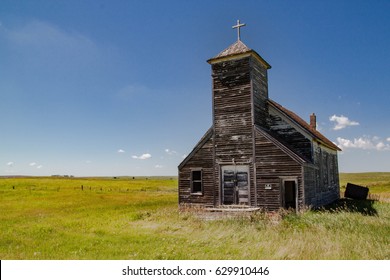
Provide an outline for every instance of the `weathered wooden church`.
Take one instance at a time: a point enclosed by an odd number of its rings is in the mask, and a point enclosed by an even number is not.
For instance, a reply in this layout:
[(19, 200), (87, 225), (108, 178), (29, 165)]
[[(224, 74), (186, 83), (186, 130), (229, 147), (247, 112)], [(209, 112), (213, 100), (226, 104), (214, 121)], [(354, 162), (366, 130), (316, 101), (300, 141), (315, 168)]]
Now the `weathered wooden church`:
[(312, 114), (308, 123), (291, 111), (269, 98), (267, 72), (271, 67), (257, 52), (247, 47), (240, 39), (240, 27), (245, 26), (238, 21), (237, 25), (232, 27), (238, 29), (238, 40), (226, 49), (207, 61), (212, 67), (212, 87), (213, 115), (212, 126), (204, 135), (190, 153), (179, 166), (179, 205), (195, 205), (207, 207), (218, 207), (228, 205), (239, 205), (251, 207), (260, 207), (269, 211), (285, 208), (303, 209), (307, 207), (317, 207), (333, 202), (339, 198), (339, 181), (337, 153), (340, 149), (316, 129), (316, 116)]

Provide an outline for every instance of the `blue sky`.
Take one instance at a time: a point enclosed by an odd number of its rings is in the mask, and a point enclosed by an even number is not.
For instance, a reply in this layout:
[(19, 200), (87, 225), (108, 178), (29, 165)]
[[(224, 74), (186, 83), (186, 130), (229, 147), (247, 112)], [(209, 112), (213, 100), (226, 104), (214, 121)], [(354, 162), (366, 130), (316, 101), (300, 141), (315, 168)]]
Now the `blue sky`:
[(339, 156), (340, 172), (390, 171), (390, 54), (390, 1), (120, 1), (0, 1), (0, 175), (41, 175), (68, 174), (77, 176), (176, 175), (178, 165), (212, 124), (210, 67), (206, 61), (236, 41), (236, 32), (231, 28), (238, 18), (248, 26), (242, 28), (241, 39), (246, 45), (259, 53), (273, 67), (269, 71), (269, 97), (308, 120), (311, 113), (316, 113), (320, 131), (344, 150)]

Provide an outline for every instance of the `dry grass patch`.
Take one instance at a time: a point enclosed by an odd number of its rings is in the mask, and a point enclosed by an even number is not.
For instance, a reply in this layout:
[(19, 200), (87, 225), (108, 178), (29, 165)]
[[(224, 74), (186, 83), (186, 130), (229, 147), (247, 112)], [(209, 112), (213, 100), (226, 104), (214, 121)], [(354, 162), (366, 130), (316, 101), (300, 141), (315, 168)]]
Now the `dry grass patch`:
[(390, 259), (390, 204), (373, 200), (367, 205), (345, 201), (322, 210), (305, 212), (300, 214), (285, 212), (271, 214), (260, 212), (238, 217), (210, 220), (206, 220), (199, 216), (199, 211), (178, 211), (177, 198), (177, 180), (163, 179), (134, 180), (130, 178), (114, 179), (102, 178), (98, 179), (54, 178), (19, 178), (15, 179), (0, 179), (0, 259)]

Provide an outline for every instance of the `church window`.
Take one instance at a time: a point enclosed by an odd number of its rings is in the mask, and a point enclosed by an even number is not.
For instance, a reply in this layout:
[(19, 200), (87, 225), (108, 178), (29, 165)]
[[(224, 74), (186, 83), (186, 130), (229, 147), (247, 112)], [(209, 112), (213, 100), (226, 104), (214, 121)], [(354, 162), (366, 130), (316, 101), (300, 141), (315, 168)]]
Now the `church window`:
[(191, 193), (196, 194), (202, 194), (202, 170), (192, 170), (191, 173)]

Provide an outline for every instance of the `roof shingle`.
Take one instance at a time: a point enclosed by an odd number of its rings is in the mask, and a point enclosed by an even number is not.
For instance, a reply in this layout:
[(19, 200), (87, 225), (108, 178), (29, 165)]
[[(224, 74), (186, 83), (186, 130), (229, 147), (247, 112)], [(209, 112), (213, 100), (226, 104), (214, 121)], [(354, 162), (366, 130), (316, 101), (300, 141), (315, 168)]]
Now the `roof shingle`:
[(244, 44), (241, 40), (237, 40), (237, 41), (221, 52), (214, 57), (208, 60), (207, 62), (211, 64), (215, 62), (227, 59), (229, 59), (234, 56), (239, 55), (251, 54), (255, 56), (265, 67), (266, 69), (270, 69), (271, 67), (257, 52), (251, 49)]
[(231, 45), (227, 48), (221, 52), (216, 56), (213, 59), (232, 55), (245, 53), (251, 51), (251, 49), (246, 46), (241, 40), (237, 40), (234, 44)]

